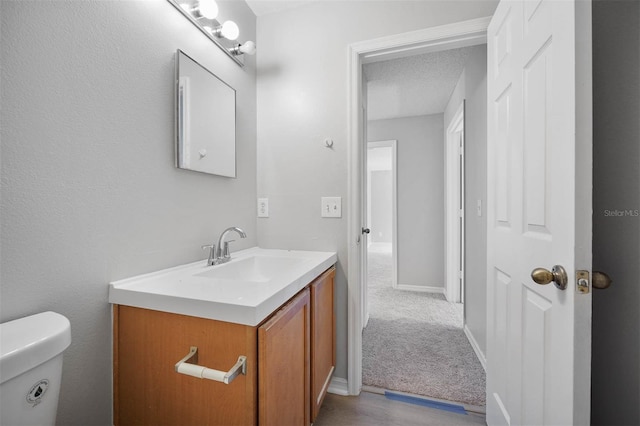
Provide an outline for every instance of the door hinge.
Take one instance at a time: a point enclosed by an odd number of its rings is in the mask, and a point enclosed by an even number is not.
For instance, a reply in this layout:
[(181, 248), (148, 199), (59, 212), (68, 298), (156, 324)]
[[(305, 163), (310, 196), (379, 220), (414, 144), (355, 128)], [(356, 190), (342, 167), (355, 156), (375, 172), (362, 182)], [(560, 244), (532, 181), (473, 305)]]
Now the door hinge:
[(583, 270), (576, 270), (576, 293), (586, 294), (590, 292), (591, 285), (589, 278), (589, 271)]

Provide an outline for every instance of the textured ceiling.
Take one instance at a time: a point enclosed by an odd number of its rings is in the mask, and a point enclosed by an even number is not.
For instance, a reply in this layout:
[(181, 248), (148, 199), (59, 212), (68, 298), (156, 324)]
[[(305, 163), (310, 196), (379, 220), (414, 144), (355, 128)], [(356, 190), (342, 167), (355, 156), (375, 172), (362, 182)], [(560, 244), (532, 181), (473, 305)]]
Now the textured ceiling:
[(364, 65), (364, 77), (367, 82), (368, 119), (372, 120), (442, 113), (457, 82), (470, 52), (479, 46), (473, 46), (456, 49), (430, 53), (397, 59), (372, 63)]
[(249, 6), (253, 11), (256, 16), (261, 16), (266, 14), (278, 12), (296, 7), (315, 1), (320, 1), (318, 0), (245, 0)]

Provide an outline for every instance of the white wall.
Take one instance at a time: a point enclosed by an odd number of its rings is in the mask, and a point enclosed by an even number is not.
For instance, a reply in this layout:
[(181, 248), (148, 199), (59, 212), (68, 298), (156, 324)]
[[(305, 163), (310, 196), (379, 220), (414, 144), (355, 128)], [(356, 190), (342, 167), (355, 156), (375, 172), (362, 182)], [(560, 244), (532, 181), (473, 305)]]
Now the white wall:
[[(39, 2), (1, 1), (1, 84), (2, 101), (1, 216), (1, 322), (51, 309), (66, 316), (71, 320), (72, 344), (65, 354), (58, 424), (112, 425), (111, 320), (107, 296), (109, 281), (206, 258), (199, 245), (212, 242), (227, 225), (244, 227), (249, 237), (236, 243), (236, 250), (256, 245), (256, 92), (254, 59), (242, 70), (166, 1), (124, 1)], [(174, 168), (174, 56), (179, 47), (237, 89), (238, 137), (238, 179), (228, 179)], [(255, 17), (244, 2), (225, 3), (220, 6), (239, 23), (244, 37), (255, 39)]]
[(397, 139), (398, 235), (398, 285), (443, 288), (444, 283), (444, 139), (443, 114), (368, 121), (367, 134), (370, 141)]
[[(486, 45), (480, 45), (474, 47), (446, 108), (444, 115), (446, 128), (463, 100), (466, 99), (465, 110), (465, 274), (465, 324), (472, 335), (482, 353), (486, 353), (486, 216), (486, 137), (487, 133), (486, 122), (487, 117), (486, 76), (487, 72)], [(482, 215), (478, 216), (476, 212), (477, 200), (482, 200)]]
[(592, 389), (592, 425), (636, 425), (640, 423), (640, 292), (640, 217), (635, 215), (617, 216), (614, 211), (640, 211), (640, 82), (640, 3), (636, 1), (598, 1), (593, 2), (593, 66), (594, 126), (593, 269), (607, 272), (613, 279), (613, 285), (607, 290), (593, 290)]
[[(347, 252), (347, 215), (340, 219), (321, 219), (319, 204), (322, 195), (343, 196), (343, 206), (347, 206), (347, 45), (358, 41), (491, 15), (498, 2), (492, 1), (388, 1), (344, 1), (316, 2), (280, 13), (261, 16), (258, 20), (258, 195), (270, 197), (270, 218), (258, 221), (259, 243), (266, 247), (299, 248), (337, 251), (339, 260), (336, 283), (337, 349), (336, 377), (345, 378), (347, 373), (347, 287), (346, 278)], [(324, 148), (323, 139), (328, 136), (335, 140), (333, 149)]]

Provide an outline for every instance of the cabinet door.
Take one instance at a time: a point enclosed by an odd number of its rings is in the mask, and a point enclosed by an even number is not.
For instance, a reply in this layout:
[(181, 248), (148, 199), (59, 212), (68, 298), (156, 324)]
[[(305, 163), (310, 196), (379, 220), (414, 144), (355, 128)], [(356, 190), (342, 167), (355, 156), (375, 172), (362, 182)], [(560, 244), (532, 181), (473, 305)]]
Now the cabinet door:
[(335, 366), (335, 327), (334, 304), (334, 287), (335, 267), (332, 267), (310, 285), (311, 293), (311, 355), (311, 422), (315, 421), (327, 391)]
[(310, 300), (309, 289), (304, 289), (270, 319), (258, 329), (259, 377), (259, 425), (264, 426), (301, 426), (310, 424), (309, 388), (310, 384)]

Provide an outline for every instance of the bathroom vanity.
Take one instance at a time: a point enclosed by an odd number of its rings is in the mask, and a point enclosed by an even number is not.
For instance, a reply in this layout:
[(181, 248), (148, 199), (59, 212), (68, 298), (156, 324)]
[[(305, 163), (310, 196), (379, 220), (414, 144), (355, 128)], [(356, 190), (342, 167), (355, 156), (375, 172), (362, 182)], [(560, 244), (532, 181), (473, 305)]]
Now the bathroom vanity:
[[(228, 264), (209, 267), (200, 262), (111, 283), (109, 299), (113, 304), (114, 348), (114, 424), (183, 425), (309, 425), (316, 417), (325, 395), (335, 366), (335, 334), (334, 301), (335, 253), (269, 250), (255, 248), (238, 252)], [(190, 364), (224, 372), (236, 364), (241, 356), (246, 357), (245, 374), (239, 374), (227, 384), (178, 373), (176, 364), (187, 355), (192, 347), (197, 347), (197, 354), (188, 360)]]

